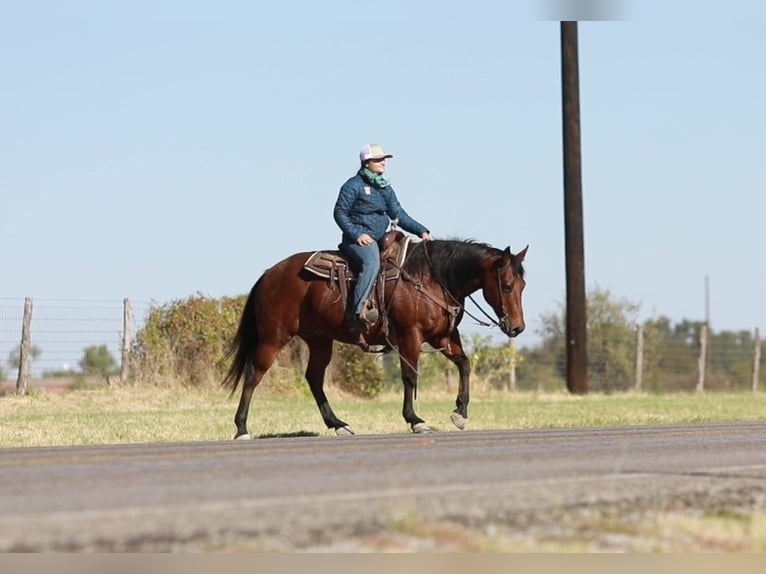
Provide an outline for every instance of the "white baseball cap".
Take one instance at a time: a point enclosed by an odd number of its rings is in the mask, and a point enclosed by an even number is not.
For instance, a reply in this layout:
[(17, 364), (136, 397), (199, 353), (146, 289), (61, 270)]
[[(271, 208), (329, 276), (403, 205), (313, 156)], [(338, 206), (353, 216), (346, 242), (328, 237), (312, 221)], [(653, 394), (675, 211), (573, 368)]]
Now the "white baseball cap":
[(392, 158), (393, 156), (385, 152), (381, 146), (377, 144), (368, 144), (362, 148), (359, 154), (360, 161), (364, 162), (368, 160), (373, 159)]

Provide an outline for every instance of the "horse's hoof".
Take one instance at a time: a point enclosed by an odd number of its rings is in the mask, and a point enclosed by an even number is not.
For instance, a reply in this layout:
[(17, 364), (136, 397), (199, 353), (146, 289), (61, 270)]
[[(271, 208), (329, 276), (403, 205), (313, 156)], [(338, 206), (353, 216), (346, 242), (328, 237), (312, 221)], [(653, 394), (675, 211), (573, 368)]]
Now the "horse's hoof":
[(250, 440), (251, 438), (251, 437), (248, 433), (236, 436), (234, 440)]
[(456, 411), (453, 411), (450, 416), (451, 420), (455, 426), (460, 430), (464, 430), (467, 422), (466, 418)]
[(352, 430), (350, 426), (346, 425), (346, 426), (336, 428), (335, 431), (338, 436), (352, 436), (356, 433)]
[(416, 434), (422, 434), (429, 433), (433, 432), (431, 428), (424, 422), (418, 422), (420, 423), (415, 423), (411, 425), (412, 432)]

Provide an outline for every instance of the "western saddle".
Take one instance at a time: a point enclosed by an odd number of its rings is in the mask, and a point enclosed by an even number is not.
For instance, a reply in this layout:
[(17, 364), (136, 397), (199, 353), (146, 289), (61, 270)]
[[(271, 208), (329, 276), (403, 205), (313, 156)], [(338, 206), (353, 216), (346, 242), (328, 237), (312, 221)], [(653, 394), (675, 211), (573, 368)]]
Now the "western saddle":
[[(402, 270), (402, 266), (407, 256), (411, 241), (411, 237), (398, 230), (390, 230), (379, 242), (381, 266), (370, 300), (371, 305), (378, 308), (380, 329), (384, 335), (388, 336), (388, 321), (384, 299), (386, 281), (398, 280)], [(348, 294), (351, 282), (356, 280), (356, 274), (343, 254), (337, 250), (333, 251), (316, 251), (309, 256), (304, 265), (304, 269), (316, 276), (327, 280), (331, 290), (338, 288), (341, 296), (341, 303), (345, 312), (348, 302)], [(360, 335), (359, 345), (365, 350), (370, 350), (364, 338)]]

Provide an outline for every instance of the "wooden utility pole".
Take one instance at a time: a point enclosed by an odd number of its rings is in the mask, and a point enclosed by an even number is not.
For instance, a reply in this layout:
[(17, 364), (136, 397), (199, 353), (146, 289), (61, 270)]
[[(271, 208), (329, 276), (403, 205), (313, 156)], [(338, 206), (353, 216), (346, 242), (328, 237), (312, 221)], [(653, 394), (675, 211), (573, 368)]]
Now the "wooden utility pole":
[(561, 21), (562, 98), (565, 234), (567, 303), (566, 308), (567, 386), (570, 393), (588, 393), (587, 356), (587, 323), (584, 269), (584, 234), (582, 196), (580, 113), (579, 94), (578, 45), (577, 21)]

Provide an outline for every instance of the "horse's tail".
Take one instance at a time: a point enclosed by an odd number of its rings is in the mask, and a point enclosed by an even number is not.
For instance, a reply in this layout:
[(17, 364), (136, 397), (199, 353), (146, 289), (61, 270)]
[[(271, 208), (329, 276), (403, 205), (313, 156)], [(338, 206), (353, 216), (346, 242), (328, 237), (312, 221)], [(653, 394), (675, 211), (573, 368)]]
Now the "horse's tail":
[(236, 390), (240, 380), (244, 376), (254, 350), (258, 344), (257, 319), (255, 315), (255, 303), (256, 295), (261, 279), (259, 279), (253, 287), (246, 301), (235, 337), (225, 355), (224, 361), (232, 361), (228, 371), (221, 385), (230, 388), (232, 395)]

